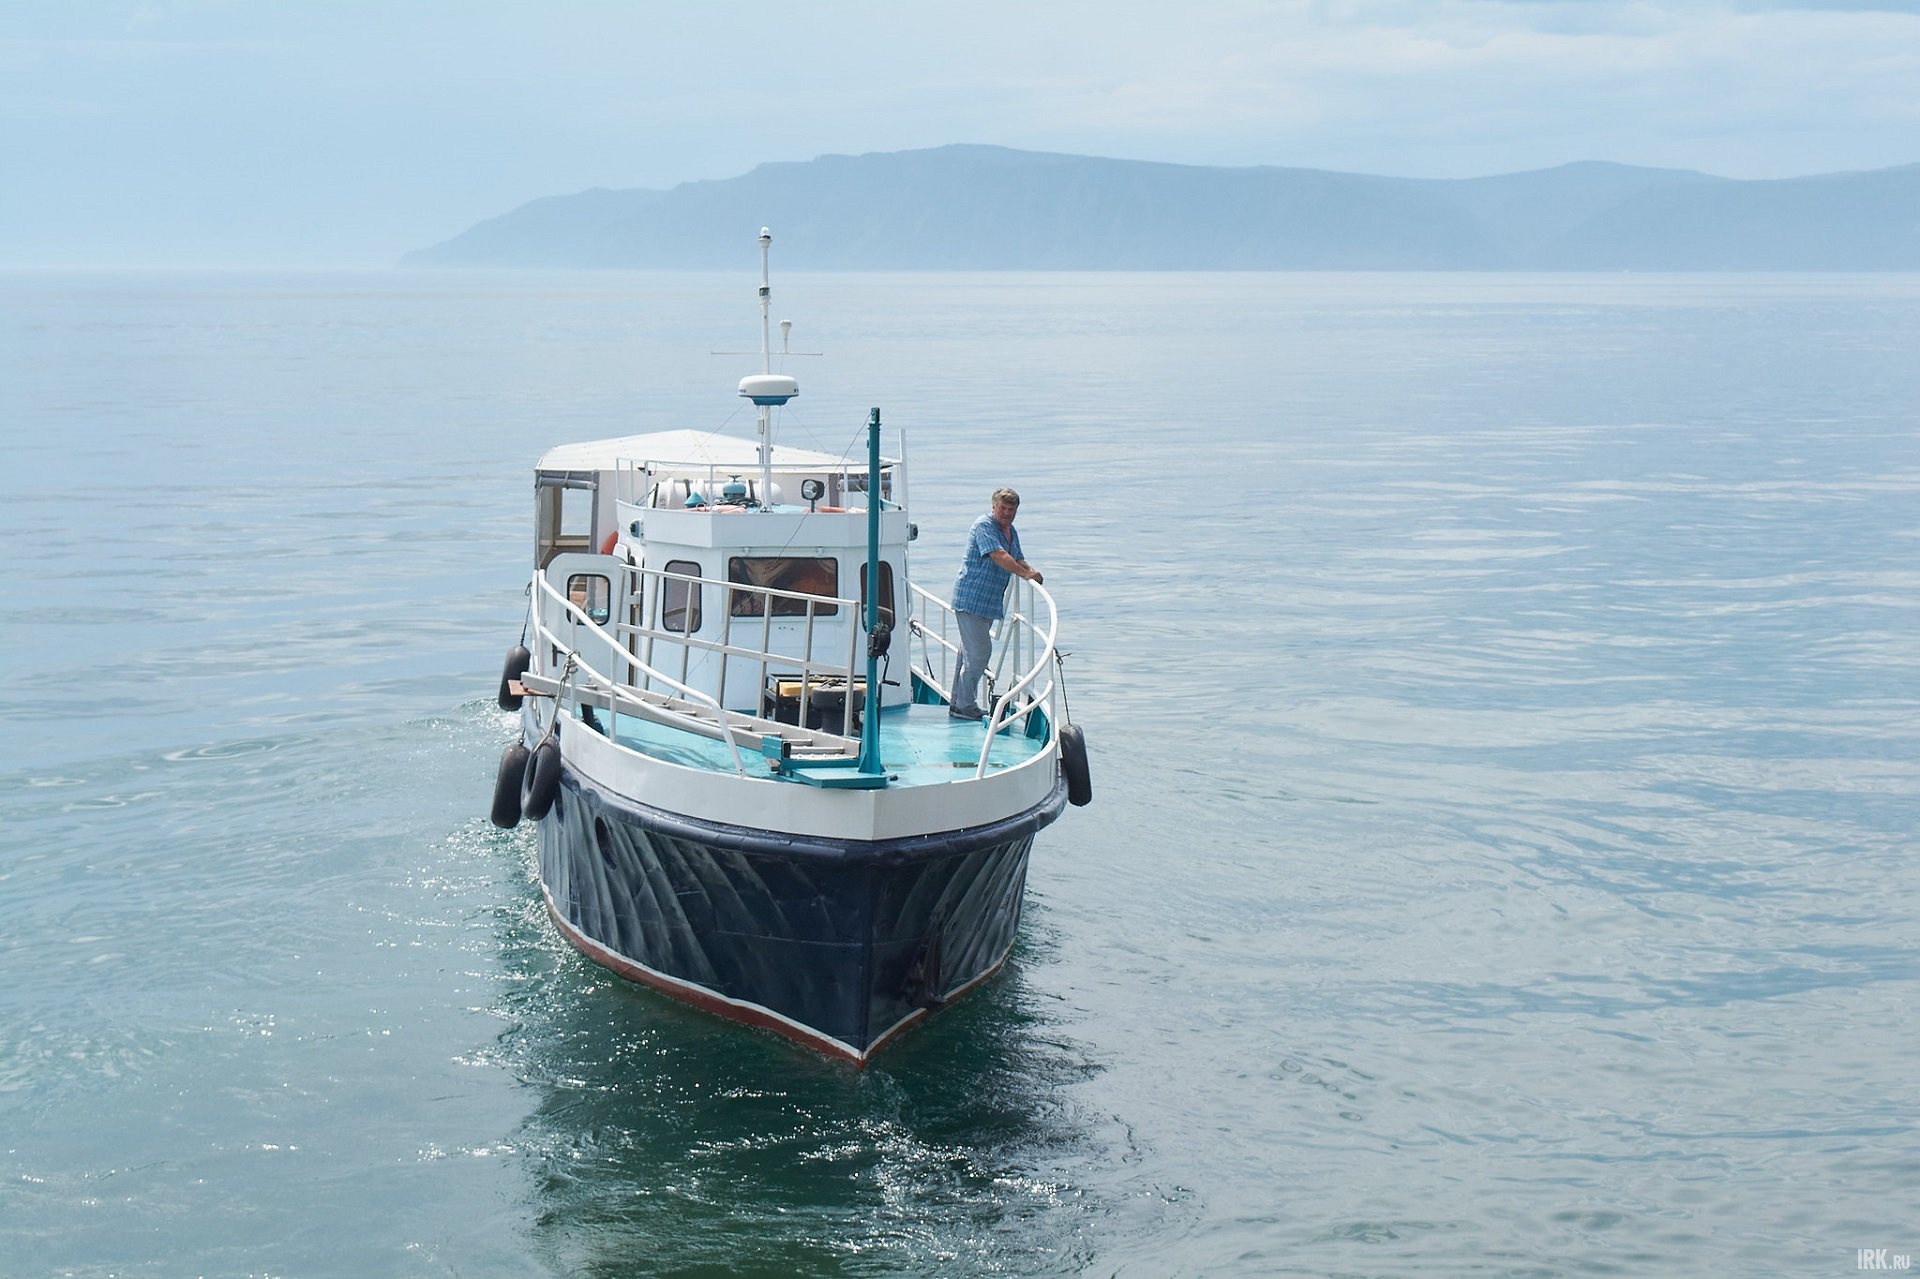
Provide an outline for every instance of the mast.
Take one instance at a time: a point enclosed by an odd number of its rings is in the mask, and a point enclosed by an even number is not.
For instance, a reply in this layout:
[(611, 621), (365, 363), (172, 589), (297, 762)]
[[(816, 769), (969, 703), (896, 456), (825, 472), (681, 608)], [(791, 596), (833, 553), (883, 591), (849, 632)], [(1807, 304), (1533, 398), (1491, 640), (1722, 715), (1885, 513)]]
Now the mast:
[[(770, 331), (769, 325), (770, 305), (770, 282), (769, 267), (771, 236), (769, 228), (762, 227), (759, 238), (762, 260), (762, 276), (758, 292), (762, 322), (762, 375), (771, 375)], [(761, 473), (760, 497), (762, 510), (772, 506), (771, 452), (771, 405), (764, 397), (758, 401), (758, 450)]]
[(769, 255), (772, 236), (769, 229), (763, 226), (759, 236), (762, 259), (762, 277), (758, 290), (762, 322), (762, 370), (760, 374), (742, 378), (738, 392), (758, 406), (758, 457), (760, 468), (760, 509), (769, 510), (773, 504), (771, 465), (773, 442), (771, 408), (783, 404), (798, 394), (797, 380), (790, 376), (773, 374), (771, 370)]
[(771, 236), (769, 228), (762, 227), (759, 237), (762, 259), (762, 278), (758, 291), (762, 320), (762, 338), (763, 374), (771, 374), (770, 355), (770, 329), (769, 325), (770, 307), (770, 252)]

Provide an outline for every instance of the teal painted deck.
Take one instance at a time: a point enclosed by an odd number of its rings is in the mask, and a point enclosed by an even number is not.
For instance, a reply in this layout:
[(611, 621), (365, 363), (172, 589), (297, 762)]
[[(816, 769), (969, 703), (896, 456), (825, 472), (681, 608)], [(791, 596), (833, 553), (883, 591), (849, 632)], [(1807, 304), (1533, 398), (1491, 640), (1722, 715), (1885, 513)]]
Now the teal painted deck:
[[(879, 748), (881, 760), (895, 785), (921, 786), (946, 784), (972, 778), (985, 732), (984, 723), (953, 720), (944, 705), (913, 704), (886, 708), (880, 717)], [(733, 756), (724, 743), (627, 715), (617, 720), (617, 742), (656, 759), (689, 767), (729, 773), (734, 771)], [(988, 772), (1029, 761), (1045, 747), (1045, 738), (1028, 738), (1024, 733), (1025, 720), (1015, 720), (1013, 729), (997, 733), (988, 761)], [(769, 763), (758, 753), (742, 747), (740, 756), (751, 774), (767, 773)], [(608, 722), (605, 711), (599, 713), (602, 725)]]

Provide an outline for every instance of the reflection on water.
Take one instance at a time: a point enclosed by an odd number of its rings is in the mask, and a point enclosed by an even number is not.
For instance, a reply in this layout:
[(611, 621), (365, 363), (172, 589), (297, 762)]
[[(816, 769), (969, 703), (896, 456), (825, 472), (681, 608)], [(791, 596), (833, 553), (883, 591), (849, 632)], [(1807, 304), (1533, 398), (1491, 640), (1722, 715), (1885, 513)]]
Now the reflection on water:
[(503, 940), (502, 962), (519, 975), (497, 1012), (512, 1024), (495, 1047), (500, 1063), (536, 1089), (542, 1100), (514, 1138), (534, 1187), (533, 1231), (540, 1250), (564, 1273), (884, 1274), (1078, 1269), (1091, 1261), (1106, 1208), (1081, 1184), (1081, 1169), (1139, 1161), (1124, 1124), (1078, 1105), (1071, 1087), (1097, 1075), (1101, 1066), (1047, 1018), (1021, 977), (1024, 964), (1044, 961), (1057, 940), (1031, 912), (1012, 961), (999, 977), (896, 1044), (863, 1073), (700, 1013), (609, 976), (556, 943), (544, 918), (516, 917)]

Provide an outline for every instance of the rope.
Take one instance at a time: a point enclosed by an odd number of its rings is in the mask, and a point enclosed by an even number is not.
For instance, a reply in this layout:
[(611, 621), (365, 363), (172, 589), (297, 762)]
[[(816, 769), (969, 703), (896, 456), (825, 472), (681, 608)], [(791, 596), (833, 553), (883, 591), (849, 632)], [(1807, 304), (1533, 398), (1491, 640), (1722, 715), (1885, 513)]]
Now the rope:
[(562, 687), (560, 694), (556, 696), (553, 715), (539, 742), (534, 747), (535, 751), (555, 737), (565, 704), (574, 690), (572, 677), (577, 667), (577, 653), (569, 651), (559, 677)]

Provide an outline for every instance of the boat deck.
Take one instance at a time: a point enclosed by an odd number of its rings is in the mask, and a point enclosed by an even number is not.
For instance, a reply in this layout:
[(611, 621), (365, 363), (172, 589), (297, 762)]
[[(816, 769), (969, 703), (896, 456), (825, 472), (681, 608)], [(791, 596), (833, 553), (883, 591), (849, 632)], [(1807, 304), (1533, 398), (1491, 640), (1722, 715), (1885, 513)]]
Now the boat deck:
[[(912, 704), (887, 708), (881, 713), (878, 740), (880, 756), (893, 784), (913, 786), (943, 785), (973, 778), (985, 732), (984, 723), (951, 719), (945, 705)], [(691, 768), (732, 773), (735, 759), (725, 743), (634, 716), (621, 716), (615, 726), (619, 744), (654, 758)], [(986, 764), (989, 772), (1023, 763), (1045, 749), (1045, 739), (1026, 737), (1020, 720), (996, 735)], [(744, 748), (740, 753), (749, 770), (758, 773), (767, 767), (761, 756)], [(599, 712), (601, 725), (607, 724), (606, 711)]]

